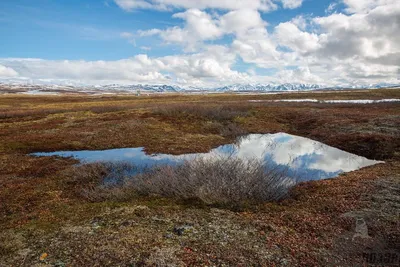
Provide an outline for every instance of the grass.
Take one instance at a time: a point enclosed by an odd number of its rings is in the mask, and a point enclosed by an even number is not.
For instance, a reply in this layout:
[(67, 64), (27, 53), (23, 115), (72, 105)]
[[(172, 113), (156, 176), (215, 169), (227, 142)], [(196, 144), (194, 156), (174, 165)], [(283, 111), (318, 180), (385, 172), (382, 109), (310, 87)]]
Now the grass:
[[(13, 266), (31, 266), (37, 264), (62, 264), (74, 266), (118, 265), (122, 266), (171, 263), (178, 265), (204, 265), (321, 266), (333, 261), (338, 265), (348, 266), (362, 259), (360, 252), (367, 246), (375, 247), (379, 244), (394, 249), (399, 236), (395, 235), (398, 216), (396, 192), (399, 184), (400, 112), (398, 103), (362, 105), (307, 103), (251, 103), (247, 100), (269, 100), (285, 98), (360, 99), (400, 98), (400, 90), (374, 90), (334, 93), (300, 93), (277, 95), (177, 95), (142, 97), (122, 96), (32, 96), (0, 95), (0, 261), (0, 265)], [(173, 154), (205, 152), (219, 145), (230, 143), (238, 136), (248, 133), (269, 133), (284, 132), (311, 138), (356, 154), (374, 159), (383, 159), (388, 163), (371, 167), (330, 180), (304, 183), (295, 187), (288, 198), (277, 203), (256, 204), (238, 211), (173, 199), (180, 184), (170, 188), (163, 186), (171, 177), (180, 180), (190, 168), (168, 170), (169, 174), (164, 170), (154, 170), (151, 177), (156, 177), (153, 191), (148, 189), (132, 198), (130, 189), (126, 192), (118, 190), (91, 195), (91, 189), (97, 189), (98, 180), (110, 171), (102, 166), (94, 166), (83, 179), (76, 180), (76, 161), (71, 159), (30, 157), (26, 153), (42, 151), (101, 149), (132, 147), (145, 147), (147, 153), (168, 153)], [(370, 227), (371, 242), (351, 243), (355, 220), (342, 214), (358, 212), (366, 218)], [(204, 194), (192, 193), (187, 196), (201, 196), (206, 203), (228, 202), (241, 194), (215, 190), (215, 184)], [(214, 167), (206, 171), (217, 177), (224, 174)], [(181, 236), (174, 234), (175, 227), (188, 227)], [(44, 263), (38, 259), (42, 253), (49, 253)], [(246, 173), (237, 172), (236, 179), (243, 177)], [(141, 179), (147, 181), (150, 176), (144, 175)], [(86, 197), (81, 194), (86, 187)], [(351, 256), (346, 251), (356, 251)], [(210, 176), (206, 175), (198, 178), (205, 179)]]
[(155, 114), (160, 115), (171, 117), (191, 116), (208, 120), (225, 122), (223, 121), (231, 121), (236, 118), (241, 117), (245, 117), (249, 115), (250, 105), (211, 105), (185, 104), (178, 104), (180, 105), (175, 105), (159, 107), (156, 109)]

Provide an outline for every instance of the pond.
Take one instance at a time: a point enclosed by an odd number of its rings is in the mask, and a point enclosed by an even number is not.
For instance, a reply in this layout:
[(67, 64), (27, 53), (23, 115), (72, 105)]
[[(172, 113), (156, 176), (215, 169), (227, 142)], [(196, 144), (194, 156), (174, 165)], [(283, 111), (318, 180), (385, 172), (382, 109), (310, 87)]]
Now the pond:
[(209, 158), (211, 160), (216, 158), (235, 157), (245, 160), (256, 159), (267, 162), (269, 166), (285, 169), (286, 176), (295, 178), (299, 181), (317, 180), (337, 177), (341, 173), (353, 171), (368, 166), (374, 165), (382, 162), (355, 155), (307, 138), (291, 135), (284, 133), (279, 133), (275, 134), (252, 134), (239, 138), (236, 143), (220, 146), (206, 153), (184, 154), (180, 155), (158, 154), (148, 155), (144, 152), (144, 148), (127, 148), (98, 151), (65, 151), (45, 153), (33, 153), (32, 155), (41, 157), (46, 156), (72, 157), (81, 161), (81, 163), (106, 162), (128, 162), (134, 164), (139, 167), (148, 167), (164, 165), (176, 165), (185, 161), (194, 159), (197, 157)]

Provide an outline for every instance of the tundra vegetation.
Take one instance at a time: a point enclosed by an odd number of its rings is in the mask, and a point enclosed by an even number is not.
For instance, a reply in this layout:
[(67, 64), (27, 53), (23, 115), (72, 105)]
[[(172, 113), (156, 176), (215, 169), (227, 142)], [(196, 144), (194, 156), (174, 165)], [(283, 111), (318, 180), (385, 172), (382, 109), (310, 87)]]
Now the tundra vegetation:
[[(400, 139), (400, 103), (346, 104), (264, 102), (250, 102), (248, 100), (303, 99), (369, 99), (400, 98), (400, 90), (392, 89), (340, 92), (314, 92), (271, 95), (236, 95), (232, 94), (125, 96), (64, 95), (56, 96), (0, 95), (0, 266), (115, 266), (258, 265), (315, 266), (328, 264), (347, 266), (363, 263), (362, 254), (367, 251), (399, 251)], [(239, 136), (250, 133), (270, 133), (284, 132), (310, 138), (355, 154), (387, 162), (332, 179), (298, 184), (290, 192), (286, 192), (279, 186), (284, 176), (271, 170), (266, 173), (262, 163), (253, 160), (245, 169), (242, 161), (232, 159), (209, 162), (202, 159), (186, 162), (174, 168), (164, 166), (140, 173), (132, 179), (129, 174), (137, 167), (127, 164), (101, 163), (78, 165), (76, 160), (67, 158), (28, 156), (30, 152), (69, 150), (96, 150), (131, 147), (145, 147), (146, 152), (175, 154), (205, 152), (217, 146), (233, 142)], [(369, 237), (355, 236), (356, 223), (361, 218), (366, 222)], [(112, 172), (118, 178), (113, 186), (104, 186), (103, 179)]]

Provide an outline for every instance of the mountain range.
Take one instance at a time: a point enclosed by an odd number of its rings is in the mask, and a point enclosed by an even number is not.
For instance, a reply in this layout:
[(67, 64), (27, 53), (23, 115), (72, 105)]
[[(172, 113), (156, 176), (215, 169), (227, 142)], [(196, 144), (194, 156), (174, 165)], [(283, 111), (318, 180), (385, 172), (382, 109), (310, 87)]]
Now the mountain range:
[(119, 84), (97, 85), (92, 86), (82, 85), (69, 85), (71, 84), (58, 85), (46, 83), (30, 84), (32, 83), (0, 83), (0, 88), (7, 88), (16, 89), (24, 91), (30, 91), (34, 90), (39, 91), (66, 91), (89, 92), (99, 92), (103, 93), (110, 92), (117, 92), (134, 93), (141, 92), (145, 93), (160, 92), (211, 92), (219, 93), (226, 92), (284, 92), (297, 91), (320, 90), (334, 90), (357, 89), (370, 89), (377, 88), (400, 87), (400, 84), (388, 84), (384, 83), (365, 85), (341, 86), (325, 86), (317, 84), (288, 83), (280, 84), (236, 84), (224, 86), (207, 88), (203, 87), (195, 87), (191, 86), (187, 87), (183, 87), (174, 85), (161, 85), (139, 84), (125, 85)]

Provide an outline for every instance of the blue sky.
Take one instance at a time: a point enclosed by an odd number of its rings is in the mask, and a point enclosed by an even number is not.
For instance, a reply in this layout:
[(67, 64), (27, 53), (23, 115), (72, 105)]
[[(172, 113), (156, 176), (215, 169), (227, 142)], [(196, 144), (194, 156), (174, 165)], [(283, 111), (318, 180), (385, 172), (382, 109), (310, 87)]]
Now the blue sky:
[[(164, 27), (163, 20), (170, 21), (169, 14), (160, 12), (145, 12), (141, 11), (129, 13), (122, 10), (114, 4), (101, 1), (79, 1), (75, 0), (69, 1), (60, 1), (40, 0), (36, 1), (20, 0), (0, 1), (1, 26), (0, 33), (4, 36), (8, 36), (0, 43), (0, 57), (31, 57), (49, 59), (73, 59), (96, 60), (114, 60), (129, 57), (141, 52), (139, 47), (134, 46), (119, 36), (121, 32), (134, 31), (151, 27)], [(161, 53), (169, 53), (167, 51)]]
[(307, 83), (367, 83), (396, 81), (399, 67), (400, 45), (394, 31), (399, 28), (400, 2), (396, 0), (250, 0), (245, 5), (244, 1), (140, 0), (1, 0), (0, 5), (0, 33), (3, 37), (0, 43), (0, 81), (50, 81), (55, 83), (67, 81), (92, 84), (113, 82), (130, 83), (161, 83), (185, 85), (210, 86), (235, 83), (280, 83), (284, 82)]
[[(0, 57), (6, 57), (55, 59), (114, 60), (130, 57), (136, 54), (143, 53), (141, 46), (151, 46), (153, 50), (146, 52), (150, 56), (159, 56), (175, 54), (180, 51), (180, 47), (167, 46), (160, 43), (156, 38), (136, 39), (136, 46), (120, 37), (120, 33), (157, 28), (165, 28), (176, 25), (182, 25), (182, 20), (171, 18), (175, 11), (162, 12), (155, 10), (137, 10), (133, 12), (127, 12), (120, 8), (112, 1), (88, 0), (84, 1), (80, 0), (58, 1), (50, 0), (2, 0), (0, 4), (1, 25), (0, 34), (7, 37), (0, 43)], [(271, 28), (300, 14), (323, 16), (330, 3), (330, 0), (309, 0), (303, 2), (302, 7), (297, 9), (280, 9), (276, 11), (262, 14), (263, 19), (269, 23)]]

